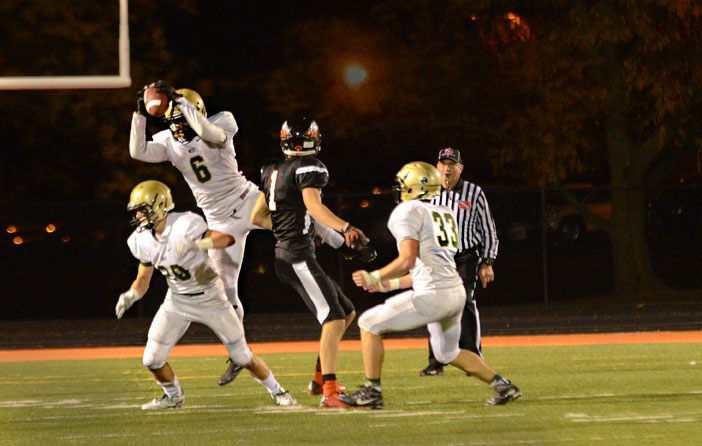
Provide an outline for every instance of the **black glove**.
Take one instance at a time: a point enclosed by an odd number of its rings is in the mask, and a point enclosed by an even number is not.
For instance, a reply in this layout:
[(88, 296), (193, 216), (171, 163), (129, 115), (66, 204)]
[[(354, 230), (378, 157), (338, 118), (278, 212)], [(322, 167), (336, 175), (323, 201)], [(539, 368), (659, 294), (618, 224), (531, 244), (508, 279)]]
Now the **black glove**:
[(355, 248), (350, 248), (345, 245), (343, 245), (339, 248), (339, 252), (345, 260), (357, 260), (363, 263), (369, 263), (373, 261), (377, 256), (376, 250), (367, 244), (363, 244)]
[(137, 98), (138, 96), (136, 110), (134, 110), (144, 116), (149, 117), (149, 115), (145, 107), (144, 98), (143, 100), (144, 94), (144, 93), (148, 87), (149, 86), (145, 86), (138, 90), (137, 93)]
[(174, 88), (167, 82), (163, 80), (157, 80), (153, 85), (160, 93), (165, 93), (169, 100), (174, 100), (183, 95), (177, 94)]
[(361, 230), (349, 224), (345, 229), (344, 229), (342, 233), (345, 239), (345, 243), (347, 247), (354, 249), (364, 245), (367, 245), (370, 241)]

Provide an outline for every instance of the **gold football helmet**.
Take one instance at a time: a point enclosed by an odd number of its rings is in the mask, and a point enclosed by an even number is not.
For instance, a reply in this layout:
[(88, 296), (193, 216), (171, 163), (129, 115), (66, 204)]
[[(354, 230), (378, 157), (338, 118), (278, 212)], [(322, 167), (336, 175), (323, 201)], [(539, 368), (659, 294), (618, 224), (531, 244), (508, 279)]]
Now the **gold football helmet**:
[(163, 219), (174, 207), (174, 203), (172, 197), (170, 189), (164, 183), (154, 180), (148, 180), (138, 184), (131, 192), (127, 210), (132, 216), (130, 220), (130, 224), (138, 232), (148, 229), (153, 229), (156, 223)]
[(396, 203), (412, 200), (429, 200), (434, 196), (440, 194), (441, 186), (441, 177), (437, 169), (432, 165), (425, 162), (418, 161), (405, 164), (396, 175), (393, 190), (393, 196)]
[[(188, 142), (195, 138), (196, 134), (190, 127), (183, 115), (174, 102), (170, 101), (169, 105), (164, 115), (164, 120), (168, 125), (175, 139), (182, 143)], [(181, 95), (199, 112), (205, 117), (207, 117), (207, 111), (202, 97), (195, 90), (185, 89), (176, 90), (177, 94)]]

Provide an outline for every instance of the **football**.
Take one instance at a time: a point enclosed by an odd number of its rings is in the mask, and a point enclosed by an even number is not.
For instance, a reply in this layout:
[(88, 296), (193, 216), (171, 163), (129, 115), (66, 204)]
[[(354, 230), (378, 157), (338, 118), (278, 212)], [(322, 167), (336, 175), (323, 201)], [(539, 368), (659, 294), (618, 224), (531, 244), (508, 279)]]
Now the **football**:
[(165, 93), (158, 91), (154, 84), (151, 84), (144, 92), (144, 96), (143, 98), (146, 110), (152, 117), (162, 117), (165, 113), (168, 107), (168, 98)]

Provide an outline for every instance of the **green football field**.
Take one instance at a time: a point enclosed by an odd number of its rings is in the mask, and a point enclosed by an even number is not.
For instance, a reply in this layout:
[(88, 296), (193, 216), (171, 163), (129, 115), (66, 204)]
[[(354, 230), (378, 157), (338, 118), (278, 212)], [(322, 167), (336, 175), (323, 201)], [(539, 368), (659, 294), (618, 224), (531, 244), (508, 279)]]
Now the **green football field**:
[[(142, 412), (139, 405), (162, 393), (138, 358), (129, 359), (17, 362), (0, 363), (0, 445), (232, 445), (523, 445), (702, 445), (702, 344), (673, 343), (560, 347), (486, 347), (486, 361), (523, 390), (522, 399), (504, 406), (486, 407), (481, 403), (493, 394), (486, 385), (449, 367), (443, 377), (418, 377), (418, 371), (425, 366), (426, 350), (388, 350), (383, 375), (384, 410), (318, 410), (319, 398), (304, 393), (317, 355), (307, 353), (262, 355), (274, 371), (282, 385), (298, 397), (299, 408), (276, 408), (265, 389), (244, 372), (229, 386), (220, 387), (215, 383), (226, 366), (222, 357), (174, 358), (170, 361), (187, 395), (184, 409)], [(341, 352), (339, 380), (352, 390), (362, 382), (361, 352)]]

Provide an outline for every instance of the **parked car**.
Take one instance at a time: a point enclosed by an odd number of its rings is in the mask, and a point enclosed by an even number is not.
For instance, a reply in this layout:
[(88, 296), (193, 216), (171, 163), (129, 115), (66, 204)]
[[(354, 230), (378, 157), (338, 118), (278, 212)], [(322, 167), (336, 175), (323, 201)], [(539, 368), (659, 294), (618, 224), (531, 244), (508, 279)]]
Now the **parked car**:
[[(594, 223), (579, 211), (578, 207), (566, 201), (561, 191), (549, 191), (545, 213), (547, 230), (556, 233), (561, 240), (568, 241), (573, 241), (582, 237), (585, 233), (599, 229)], [(570, 190), (589, 214), (604, 220), (610, 220), (612, 211), (611, 200), (611, 194), (609, 189), (589, 188), (585, 189), (574, 189)]]

